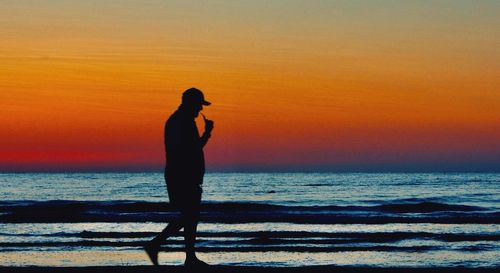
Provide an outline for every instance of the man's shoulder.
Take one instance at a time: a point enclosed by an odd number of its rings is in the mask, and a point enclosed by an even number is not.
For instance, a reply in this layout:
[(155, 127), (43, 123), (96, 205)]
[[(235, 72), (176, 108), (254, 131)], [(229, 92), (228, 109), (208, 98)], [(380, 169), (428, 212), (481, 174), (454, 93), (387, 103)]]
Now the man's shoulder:
[(167, 124), (169, 123), (178, 121), (180, 119), (180, 115), (179, 115), (178, 111), (175, 111), (167, 118), (166, 123)]
[(171, 115), (167, 120), (165, 123), (165, 128), (171, 128), (175, 130), (179, 130), (182, 128), (186, 127), (189, 123), (190, 121), (181, 113), (178, 110), (171, 114)]

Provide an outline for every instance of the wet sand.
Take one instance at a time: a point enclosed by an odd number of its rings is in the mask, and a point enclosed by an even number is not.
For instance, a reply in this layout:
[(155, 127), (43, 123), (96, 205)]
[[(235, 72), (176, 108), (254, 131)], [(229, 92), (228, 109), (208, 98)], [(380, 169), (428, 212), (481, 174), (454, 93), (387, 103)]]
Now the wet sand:
[(449, 272), (457, 273), (476, 272), (498, 272), (498, 268), (409, 268), (351, 267), (323, 266), (301, 267), (256, 267), (234, 266), (214, 266), (204, 269), (188, 269), (181, 266), (120, 266), (106, 267), (101, 267), (0, 267), (0, 272), (5, 273), (40, 273), (44, 272), (59, 273), (116, 273), (120, 272), (135, 273), (161, 273), (170, 272), (174, 273), (187, 272), (199, 272), (230, 273), (234, 272), (243, 273), (296, 273), (300, 272), (313, 273), (335, 272), (342, 273), (350, 272), (355, 273), (363, 273), (402, 272), (416, 273)]

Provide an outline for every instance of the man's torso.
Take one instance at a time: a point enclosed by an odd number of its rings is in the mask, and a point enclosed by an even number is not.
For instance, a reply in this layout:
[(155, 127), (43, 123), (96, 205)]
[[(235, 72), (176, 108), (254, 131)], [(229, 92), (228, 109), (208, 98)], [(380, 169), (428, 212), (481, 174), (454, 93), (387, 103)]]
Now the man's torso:
[(188, 116), (179, 109), (170, 116), (165, 125), (164, 136), (166, 159), (166, 170), (165, 177), (168, 184), (174, 184), (181, 187), (192, 185), (198, 185), (202, 183), (205, 170), (205, 166), (203, 150), (194, 118)]

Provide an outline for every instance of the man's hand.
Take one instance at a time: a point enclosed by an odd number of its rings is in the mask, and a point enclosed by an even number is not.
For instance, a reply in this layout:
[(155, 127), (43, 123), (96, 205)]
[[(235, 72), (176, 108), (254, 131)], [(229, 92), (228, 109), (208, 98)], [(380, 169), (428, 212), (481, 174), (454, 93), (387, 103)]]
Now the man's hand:
[(214, 121), (207, 119), (202, 113), (203, 120), (204, 118), (205, 126), (205, 132), (207, 133), (211, 133), (212, 129), (213, 131), (214, 125)]

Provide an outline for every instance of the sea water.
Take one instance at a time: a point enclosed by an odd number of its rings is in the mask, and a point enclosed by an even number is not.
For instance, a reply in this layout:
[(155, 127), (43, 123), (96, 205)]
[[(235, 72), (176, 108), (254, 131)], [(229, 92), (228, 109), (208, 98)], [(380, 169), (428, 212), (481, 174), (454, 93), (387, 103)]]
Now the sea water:
[[(389, 267), (499, 267), (500, 257), (500, 174), (489, 173), (213, 173), (208, 173), (203, 184), (203, 200), (197, 247), (200, 257), (211, 264), (265, 266), (289, 266), (334, 265)], [(168, 221), (179, 214), (169, 206), (163, 173), (0, 173), (0, 266), (54, 266), (145, 265), (150, 263), (141, 246), (162, 230)], [(160, 264), (181, 265), (184, 259), (182, 233), (166, 240), (160, 255)]]

